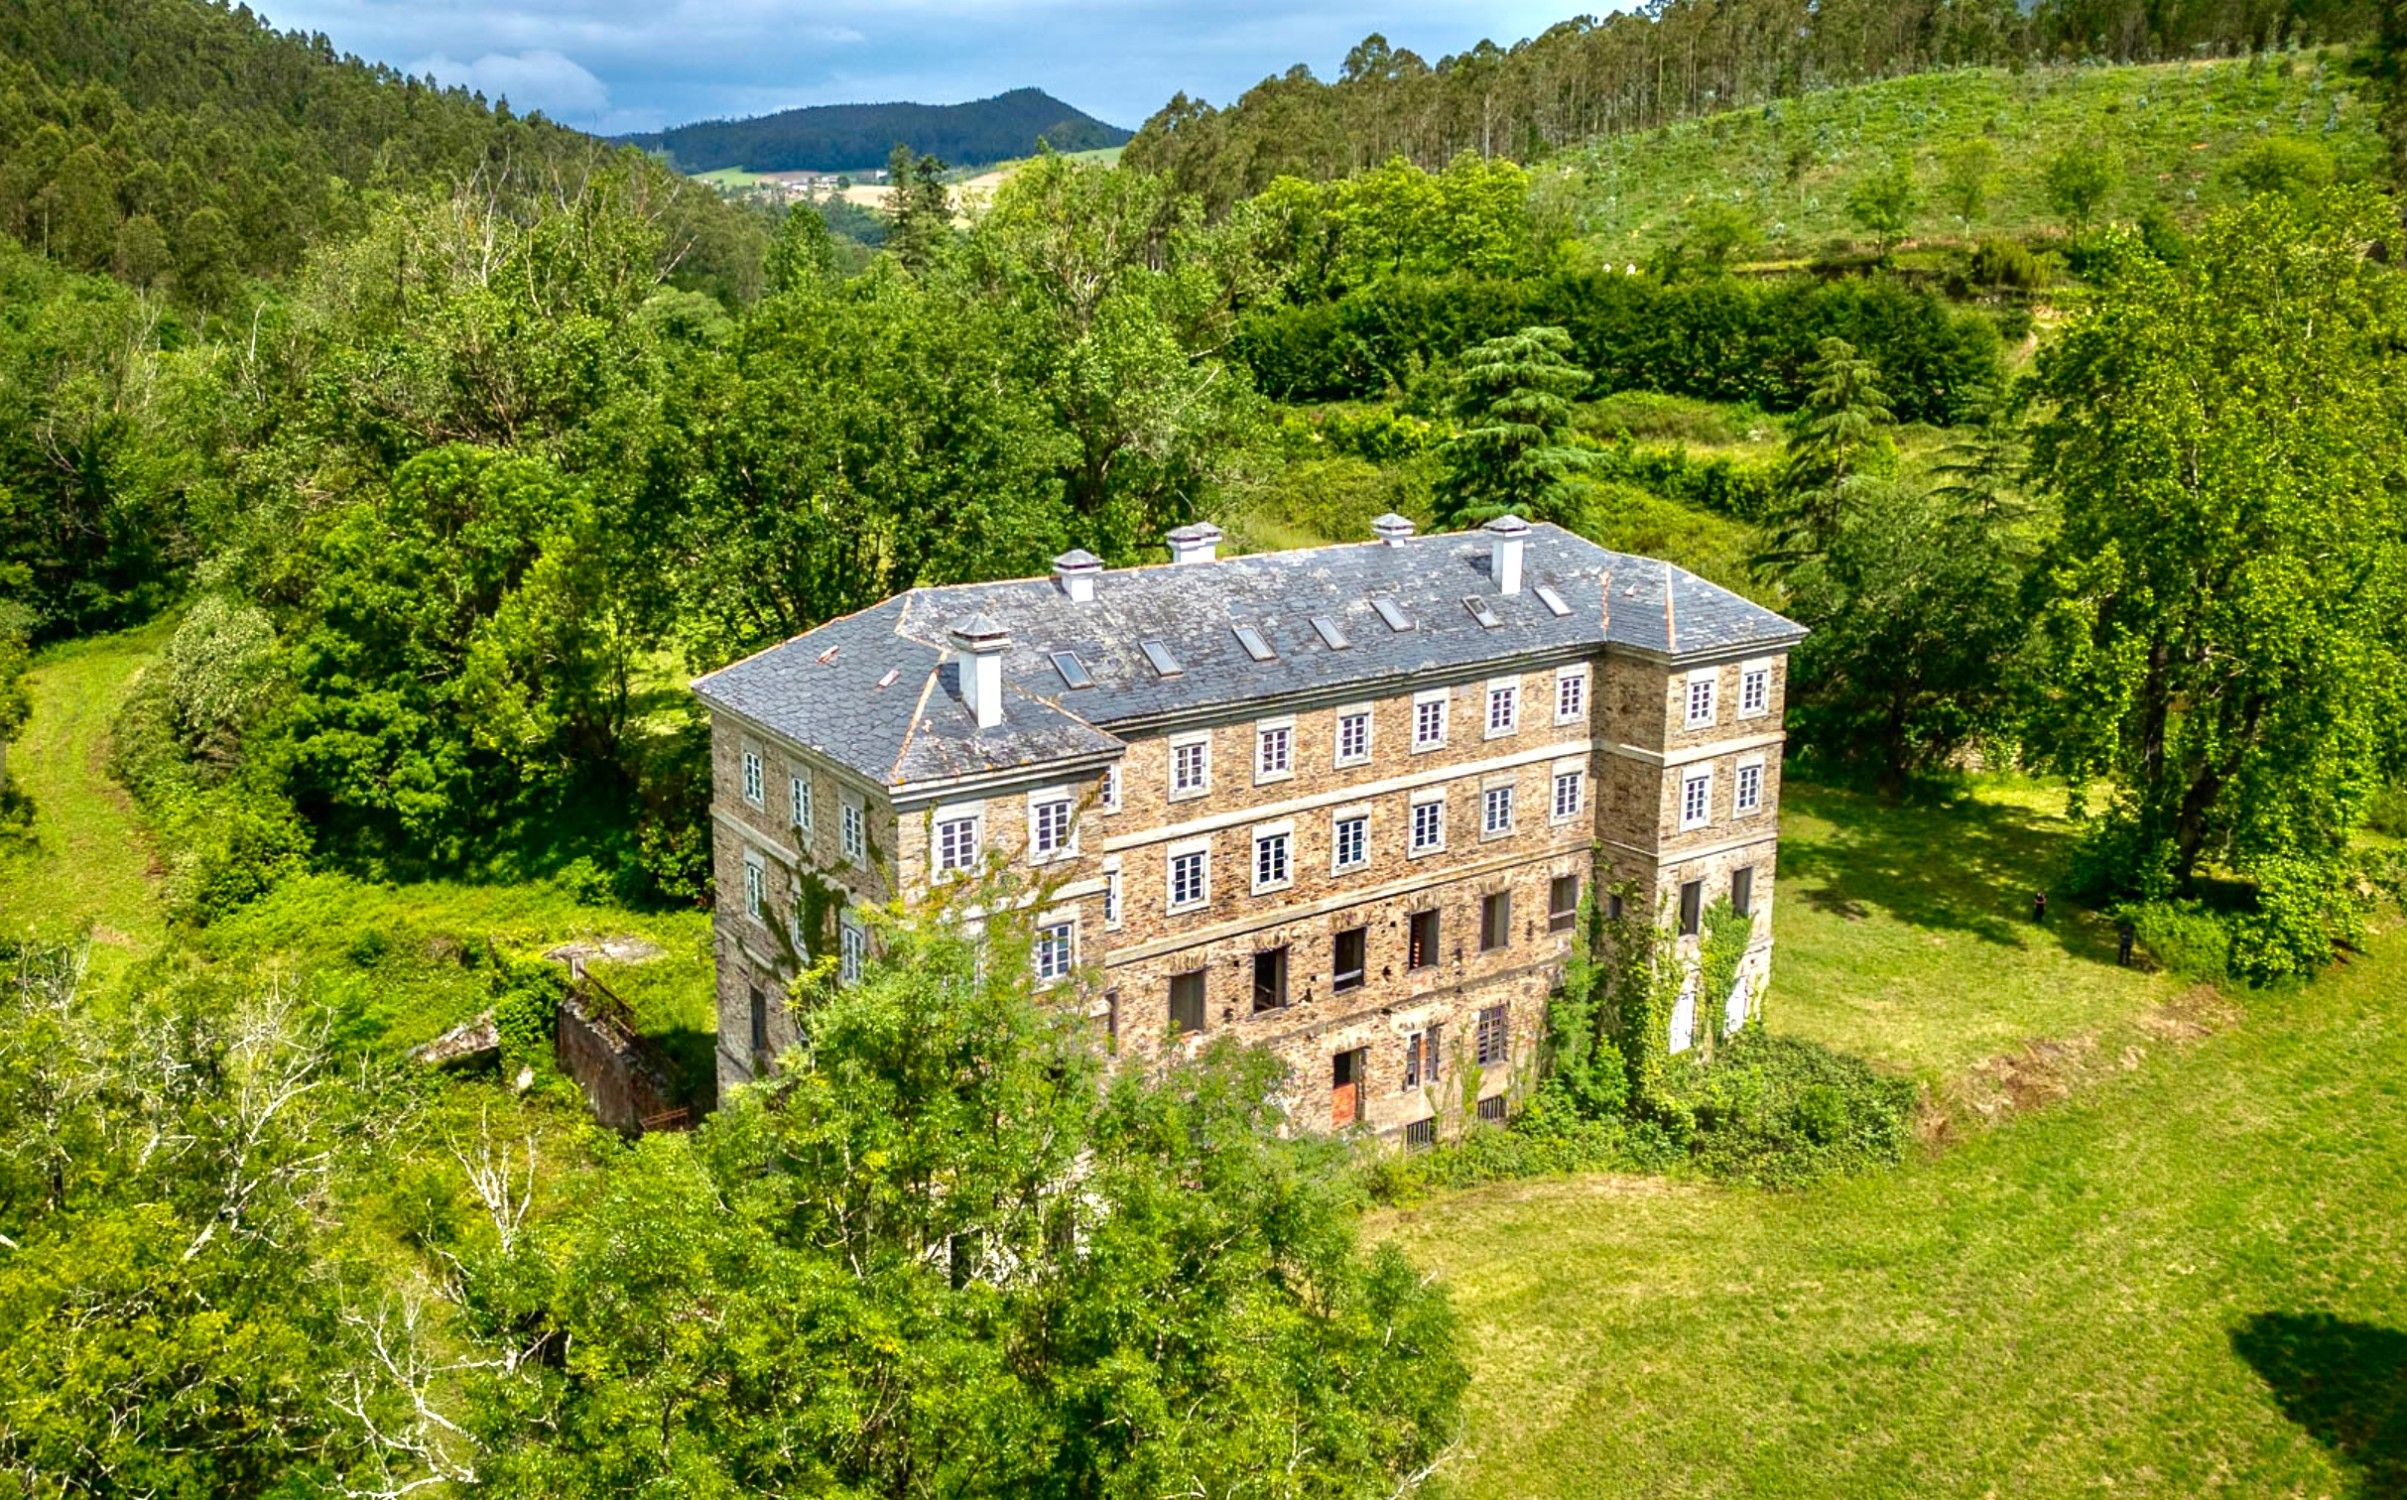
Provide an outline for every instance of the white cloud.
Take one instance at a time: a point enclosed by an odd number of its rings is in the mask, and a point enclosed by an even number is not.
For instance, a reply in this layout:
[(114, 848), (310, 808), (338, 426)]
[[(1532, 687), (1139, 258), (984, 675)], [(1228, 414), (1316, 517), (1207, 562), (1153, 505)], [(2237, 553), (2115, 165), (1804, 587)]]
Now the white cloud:
[(597, 76), (564, 54), (548, 48), (534, 48), (514, 54), (488, 52), (465, 64), (438, 52), (412, 63), (406, 71), (416, 75), (431, 74), (444, 84), (465, 86), (492, 99), (507, 98), (515, 111), (528, 112), (539, 109), (559, 121), (577, 123), (604, 115), (610, 108), (610, 90)]

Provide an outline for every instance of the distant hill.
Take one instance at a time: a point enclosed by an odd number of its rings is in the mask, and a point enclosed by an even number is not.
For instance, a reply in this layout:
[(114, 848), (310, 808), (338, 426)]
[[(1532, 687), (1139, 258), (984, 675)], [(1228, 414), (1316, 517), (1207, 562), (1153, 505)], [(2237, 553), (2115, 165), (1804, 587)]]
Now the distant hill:
[(956, 166), (990, 164), (1032, 155), (1040, 141), (1063, 153), (1118, 146), (1132, 135), (1032, 87), (957, 105), (894, 103), (805, 107), (747, 119), (701, 122), (624, 138), (645, 149), (664, 150), (682, 171), (700, 172), (733, 167), (756, 171), (863, 171), (883, 166), (898, 143)]

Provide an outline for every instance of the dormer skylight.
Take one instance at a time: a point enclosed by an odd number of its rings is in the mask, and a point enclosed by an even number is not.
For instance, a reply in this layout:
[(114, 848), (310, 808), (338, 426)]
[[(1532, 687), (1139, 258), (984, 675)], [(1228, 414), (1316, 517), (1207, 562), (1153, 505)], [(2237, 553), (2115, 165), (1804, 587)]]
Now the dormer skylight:
[(1392, 599), (1381, 596), (1370, 599), (1372, 606), (1391, 630), (1400, 633), (1413, 629), (1413, 622)]
[(1559, 618), (1570, 614), (1570, 606), (1551, 585), (1537, 584), (1533, 590), (1551, 613)]
[(1257, 628), (1249, 625), (1238, 625), (1232, 628), (1237, 640), (1251, 658), (1258, 662), (1270, 661), (1276, 658), (1275, 652)]
[(1331, 650), (1344, 650), (1350, 648), (1350, 641), (1333, 617), (1325, 615), (1316, 615), (1311, 618), (1312, 626)]
[(1475, 620), (1484, 628), (1497, 628), (1502, 624), (1502, 620), (1482, 597), (1471, 596), (1464, 599), (1465, 606)]
[(1057, 651), (1050, 654), (1050, 660), (1069, 689), (1082, 689), (1092, 687), (1094, 680), (1080, 658), (1073, 651)]
[(1165, 678), (1178, 675), (1184, 670), (1163, 642), (1156, 640), (1146, 640), (1141, 643), (1141, 650), (1158, 675)]

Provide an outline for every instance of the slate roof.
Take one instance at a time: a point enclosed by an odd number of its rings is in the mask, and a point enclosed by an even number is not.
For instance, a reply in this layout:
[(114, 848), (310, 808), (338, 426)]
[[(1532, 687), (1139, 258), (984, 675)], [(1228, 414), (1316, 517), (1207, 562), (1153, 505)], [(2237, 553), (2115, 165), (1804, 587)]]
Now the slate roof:
[[(1606, 643), (1655, 655), (1680, 656), (1789, 645), (1805, 633), (1793, 622), (1667, 563), (1609, 551), (1548, 523), (1527, 531), (1519, 593), (1500, 597), (1489, 578), (1490, 538), (1476, 531), (1098, 573), (1092, 601), (1075, 603), (1049, 578), (915, 589), (700, 678), (694, 688), (705, 703), (747, 718), (889, 788), (1118, 752), (1114, 726), (1421, 675), (1448, 678), (1521, 657)], [(1003, 723), (980, 731), (963, 697), (951, 626), (979, 614), (1006, 629)], [(1068, 688), (1050, 653), (1074, 651), (1095, 685)], [(1159, 676), (1141, 646), (1158, 640), (1182, 668), (1176, 676)], [(1232, 632), (1252, 625), (1276, 654), (1256, 662)], [(1413, 627), (1392, 631), (1371, 601), (1391, 599)], [(1316, 615), (1332, 619), (1349, 645), (1332, 649), (1312, 623)], [(1543, 583), (1569, 607), (1557, 617), (1536, 592)], [(1483, 626), (1464, 601), (1483, 603), (1499, 623)]]

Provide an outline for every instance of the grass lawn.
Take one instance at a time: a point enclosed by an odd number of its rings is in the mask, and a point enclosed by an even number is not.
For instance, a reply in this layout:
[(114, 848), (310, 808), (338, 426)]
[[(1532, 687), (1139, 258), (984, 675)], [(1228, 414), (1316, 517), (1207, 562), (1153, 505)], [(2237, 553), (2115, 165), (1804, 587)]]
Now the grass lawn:
[(164, 922), (157, 896), (153, 846), (128, 796), (107, 774), (109, 727), (136, 673), (163, 648), (172, 625), (163, 622), (141, 630), (85, 640), (46, 650), (38, 657), (31, 676), (32, 715), (9, 754), (11, 774), (36, 805), (32, 847), (0, 845), (0, 928), (10, 936), (37, 935), (57, 940), (91, 929), (95, 970), (110, 974), (163, 936)]
[[(1681, 234), (1683, 217), (1696, 203), (1717, 200), (1742, 206), (1765, 234), (1767, 261), (1814, 251), (1835, 238), (1856, 238), (1846, 203), (1854, 184), (1901, 153), (1912, 158), (1922, 201), (1913, 232), (1948, 237), (2061, 228), (2045, 192), (2041, 167), (2050, 156), (2069, 147), (2109, 152), (2122, 170), (2105, 216), (2128, 221), (2153, 202), (2185, 220), (2240, 195), (2224, 171), (2238, 154), (2269, 134), (2312, 139), (2332, 153), (2343, 178), (2374, 176), (2381, 156), (2372, 107), (2356, 95), (2339, 49), (2252, 64), (2246, 61), (1939, 72), (1814, 92), (1776, 106), (1714, 115), (1650, 131), (1607, 137), (1564, 157), (1590, 242), (1600, 256), (1638, 260)], [(1997, 176), (1980, 218), (1963, 224), (1939, 201), (1945, 148), (1978, 135), (1997, 147)], [(1805, 170), (1791, 179), (1791, 150), (1803, 152)]]
[(1498, 1185), (1379, 1215), (1372, 1225), (1452, 1285), (1475, 1351), (1469, 1432), (1455, 1477), (1462, 1494), (1728, 1496), (2407, 1495), (2407, 932), (2379, 937), (2370, 954), (2308, 986), (2223, 1005), (2219, 1031), (2145, 1022), (2180, 986), (2113, 967), (2109, 933), (2060, 899), (2047, 930), (2027, 923), (2028, 892), (2061, 872), (2067, 836), (2049, 788), (1987, 779), (1960, 806), (1893, 808), (1822, 787), (1788, 787), (1771, 1022), (1939, 1081), (2025, 1039), (2105, 1030), (2109, 1040), (2069, 1098), (2017, 1112), (1892, 1171), (1784, 1195), (1671, 1180), (1603, 1177)]

